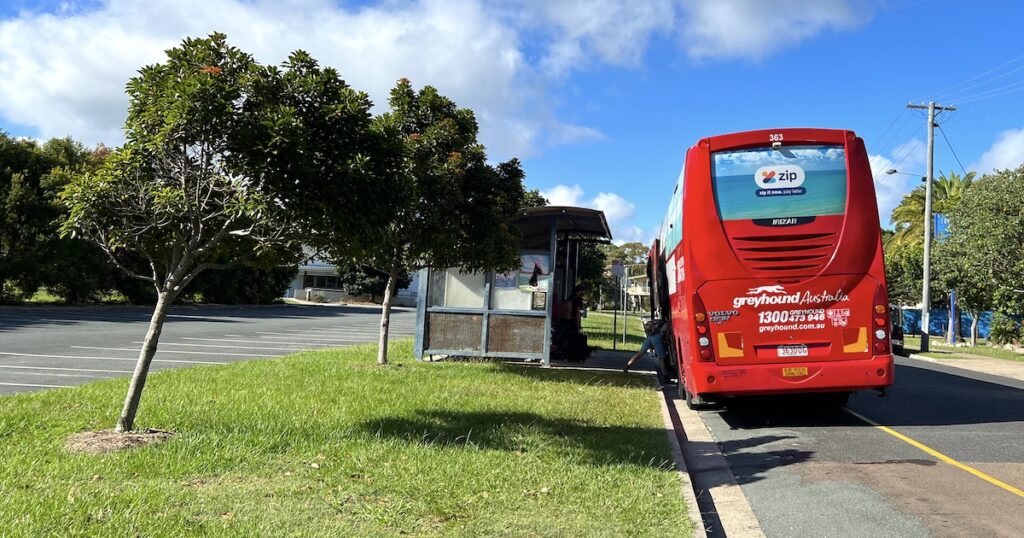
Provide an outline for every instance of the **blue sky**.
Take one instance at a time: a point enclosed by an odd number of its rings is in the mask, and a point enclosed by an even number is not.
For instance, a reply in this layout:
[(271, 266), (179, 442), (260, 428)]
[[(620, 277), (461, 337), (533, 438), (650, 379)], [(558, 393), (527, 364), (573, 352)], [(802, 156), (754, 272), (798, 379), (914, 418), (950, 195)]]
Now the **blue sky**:
[[(348, 81), (381, 103), (392, 82), (406, 75), (416, 84), (431, 84), (477, 112), (483, 139), (495, 159), (522, 158), (529, 186), (541, 189), (555, 201), (604, 208), (618, 239), (649, 241), (661, 220), (687, 147), (703, 136), (749, 129), (791, 126), (850, 128), (865, 138), (875, 167), (924, 172), (924, 118), (903, 108), (907, 102), (936, 97), (961, 107), (939, 121), (965, 168), (983, 170), (1019, 165), (1024, 158), (1024, 49), (1017, 38), (1024, 4), (1016, 2), (930, 2), (850, 0), (785, 1), (727, 0), (553, 0), (441, 0), (368, 2), (236, 0), (71, 1), (0, 1), (0, 129), (19, 136), (42, 137), (71, 135), (88, 143), (118, 144), (125, 103), (122, 85), (137, 67), (161, 60), (161, 51), (187, 36), (219, 31), (266, 63), (280, 62), (291, 49), (302, 48), (339, 70)], [(918, 180), (910, 176), (880, 174), (876, 182), (883, 217)], [(936, 170), (960, 170), (941, 135), (937, 133)]]

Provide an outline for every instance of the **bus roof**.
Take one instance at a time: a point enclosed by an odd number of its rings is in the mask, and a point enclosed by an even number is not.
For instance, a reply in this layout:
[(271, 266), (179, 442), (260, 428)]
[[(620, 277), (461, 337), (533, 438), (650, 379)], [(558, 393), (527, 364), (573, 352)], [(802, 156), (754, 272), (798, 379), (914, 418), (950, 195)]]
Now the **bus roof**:
[(842, 144), (857, 137), (853, 131), (838, 129), (804, 128), (777, 128), (746, 131), (705, 137), (698, 141), (697, 145), (707, 145), (710, 151), (719, 151), (747, 147), (767, 146), (775, 142), (780, 142), (784, 145), (798, 144)]

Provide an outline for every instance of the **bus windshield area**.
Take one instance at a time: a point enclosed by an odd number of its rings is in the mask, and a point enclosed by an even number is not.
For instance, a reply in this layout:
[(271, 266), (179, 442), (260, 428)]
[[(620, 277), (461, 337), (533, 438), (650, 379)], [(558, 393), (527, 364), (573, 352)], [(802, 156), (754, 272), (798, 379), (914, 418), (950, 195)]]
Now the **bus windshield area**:
[(722, 221), (739, 220), (765, 220), (794, 219), (794, 223), (813, 221), (816, 216), (842, 215), (845, 210), (847, 191), (847, 168), (844, 148), (837, 145), (802, 145), (795, 146), (752, 148), (716, 152), (712, 154), (712, 180), (717, 210)]

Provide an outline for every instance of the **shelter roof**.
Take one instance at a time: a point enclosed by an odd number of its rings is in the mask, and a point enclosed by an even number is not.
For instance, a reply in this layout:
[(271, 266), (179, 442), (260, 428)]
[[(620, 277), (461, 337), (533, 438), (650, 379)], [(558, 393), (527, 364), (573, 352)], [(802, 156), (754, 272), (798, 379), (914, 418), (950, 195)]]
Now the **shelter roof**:
[(556, 230), (559, 235), (567, 235), (576, 239), (596, 241), (610, 241), (612, 236), (603, 211), (581, 207), (559, 206), (528, 207), (513, 221), (521, 233), (523, 249), (536, 247), (547, 249), (550, 237), (550, 226), (553, 218), (556, 224)]

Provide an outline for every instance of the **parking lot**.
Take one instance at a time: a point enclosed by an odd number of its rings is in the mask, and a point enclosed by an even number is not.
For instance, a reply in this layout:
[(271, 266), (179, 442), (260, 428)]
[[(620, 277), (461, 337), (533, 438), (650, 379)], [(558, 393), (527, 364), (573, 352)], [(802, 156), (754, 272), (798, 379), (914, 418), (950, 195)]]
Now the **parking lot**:
[[(0, 395), (71, 386), (99, 379), (131, 375), (149, 322), (151, 306), (94, 306), (88, 307), (30, 306), (26, 307), (0, 307)], [(269, 305), (265, 306), (178, 306), (171, 308), (151, 370), (218, 364), (250, 359), (270, 358), (305, 350), (341, 347), (376, 341), (379, 333), (380, 307), (339, 306)], [(392, 309), (391, 338), (411, 337), (414, 332), (415, 312), (410, 309)]]

